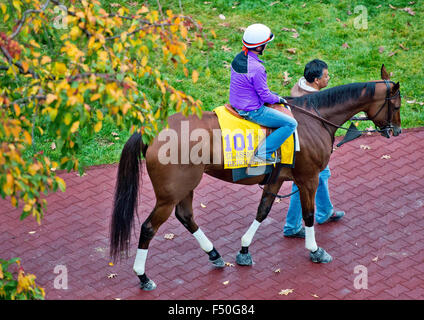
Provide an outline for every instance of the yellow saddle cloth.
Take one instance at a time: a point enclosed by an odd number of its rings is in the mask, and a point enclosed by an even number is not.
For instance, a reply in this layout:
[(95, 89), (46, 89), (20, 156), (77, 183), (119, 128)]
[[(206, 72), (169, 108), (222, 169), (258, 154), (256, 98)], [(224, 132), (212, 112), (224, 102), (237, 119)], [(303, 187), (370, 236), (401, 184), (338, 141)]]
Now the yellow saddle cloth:
[[(234, 169), (247, 167), (251, 158), (259, 143), (266, 138), (266, 129), (255, 123), (242, 119), (238, 118), (229, 112), (225, 106), (221, 106), (212, 110), (217, 114), (222, 134), (222, 142), (224, 158), (224, 169)], [(292, 135), (281, 145), (281, 163), (291, 167), (293, 166), (295, 150), (294, 136)], [(259, 164), (250, 164), (253, 166), (257, 166)]]

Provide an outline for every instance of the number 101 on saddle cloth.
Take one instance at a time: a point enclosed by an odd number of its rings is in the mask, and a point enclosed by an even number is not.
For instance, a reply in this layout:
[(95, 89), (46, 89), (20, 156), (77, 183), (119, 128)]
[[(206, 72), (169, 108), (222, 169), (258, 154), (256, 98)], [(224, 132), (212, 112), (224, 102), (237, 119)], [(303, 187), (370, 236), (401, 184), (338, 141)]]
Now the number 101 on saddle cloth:
[[(261, 165), (249, 162), (252, 157), (259, 144), (270, 134), (272, 129), (264, 127), (250, 121), (243, 119), (229, 104), (218, 107), (213, 110), (217, 115), (222, 133), (222, 141), (224, 160), (224, 169), (234, 169)], [(281, 152), (280, 161), (283, 166), (294, 167), (294, 163), (295, 151), (299, 151), (296, 134), (296, 132), (284, 142), (281, 147)], [(282, 112), (288, 113), (292, 116), (290, 111), (283, 106), (278, 106), (278, 109), (286, 109)]]

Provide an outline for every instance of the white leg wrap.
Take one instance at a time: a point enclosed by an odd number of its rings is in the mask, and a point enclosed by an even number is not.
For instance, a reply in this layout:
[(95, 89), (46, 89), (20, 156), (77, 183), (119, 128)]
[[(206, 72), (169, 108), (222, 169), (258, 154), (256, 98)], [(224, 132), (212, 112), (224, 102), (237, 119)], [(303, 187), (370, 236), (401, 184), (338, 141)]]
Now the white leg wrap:
[(200, 246), (205, 252), (209, 252), (213, 249), (213, 245), (200, 228), (195, 232), (193, 234), (194, 238), (195, 237), (198, 242)]
[(137, 275), (143, 275), (145, 272), (145, 264), (148, 250), (146, 249), (137, 249), (137, 251), (135, 261), (133, 267), (133, 269)]
[(261, 223), (259, 222), (255, 219), (247, 231), (243, 236), (241, 240), (241, 246), (243, 247), (247, 247), (250, 245), (253, 238), (257, 230)]
[(312, 252), (316, 251), (318, 248), (315, 239), (314, 227), (306, 227), (305, 225), (305, 248)]

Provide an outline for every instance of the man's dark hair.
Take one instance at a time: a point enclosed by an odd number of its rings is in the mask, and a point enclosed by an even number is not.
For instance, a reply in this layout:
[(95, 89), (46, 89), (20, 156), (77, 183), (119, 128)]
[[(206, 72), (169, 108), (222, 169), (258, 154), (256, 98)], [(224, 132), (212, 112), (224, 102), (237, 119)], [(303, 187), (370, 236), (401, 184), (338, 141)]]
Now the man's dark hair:
[(323, 74), (323, 69), (328, 69), (328, 65), (323, 61), (318, 59), (314, 59), (306, 64), (304, 71), (304, 76), (306, 80), (310, 83), (314, 82), (315, 78), (321, 78)]

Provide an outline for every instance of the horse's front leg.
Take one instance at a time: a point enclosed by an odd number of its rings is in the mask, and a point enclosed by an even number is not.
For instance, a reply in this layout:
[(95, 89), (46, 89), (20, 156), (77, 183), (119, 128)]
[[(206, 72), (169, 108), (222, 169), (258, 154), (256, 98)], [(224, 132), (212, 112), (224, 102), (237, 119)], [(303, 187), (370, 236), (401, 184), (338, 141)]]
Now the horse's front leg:
[(302, 215), (305, 225), (305, 246), (310, 252), (310, 257), (313, 262), (320, 263), (327, 263), (332, 261), (332, 257), (322, 248), (318, 247), (315, 238), (314, 222), (315, 200), (315, 196), (318, 185), (318, 176), (316, 176), (316, 179), (312, 179), (304, 183), (298, 183), (299, 188), (302, 211)]
[(271, 209), (275, 199), (275, 194), (277, 194), (282, 185), (283, 181), (269, 185), (265, 186), (262, 196), (261, 201), (259, 205), (257, 213), (256, 218), (252, 223), (247, 231), (243, 236), (241, 240), (241, 249), (236, 257), (236, 264), (244, 266), (249, 266), (253, 264), (253, 261), (248, 249), (256, 232), (260, 225), (263, 221), (268, 215)]

